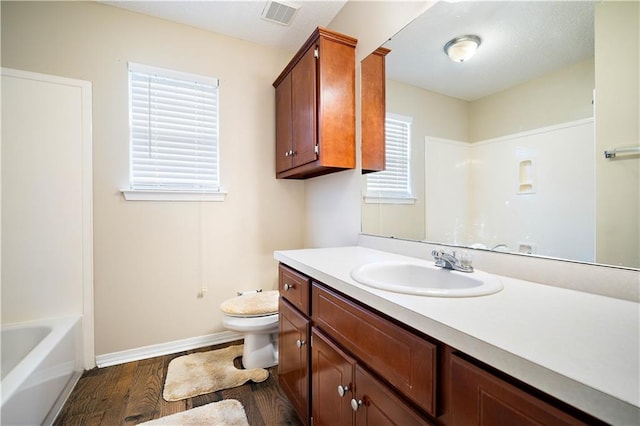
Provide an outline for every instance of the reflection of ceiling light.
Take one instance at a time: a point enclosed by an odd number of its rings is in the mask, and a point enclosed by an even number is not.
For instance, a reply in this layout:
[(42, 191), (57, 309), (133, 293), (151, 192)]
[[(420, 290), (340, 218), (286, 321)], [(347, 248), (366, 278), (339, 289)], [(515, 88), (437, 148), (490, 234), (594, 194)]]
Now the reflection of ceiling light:
[(464, 62), (473, 56), (481, 43), (481, 39), (477, 36), (473, 35), (465, 35), (453, 39), (446, 43), (444, 50), (451, 60), (455, 62)]

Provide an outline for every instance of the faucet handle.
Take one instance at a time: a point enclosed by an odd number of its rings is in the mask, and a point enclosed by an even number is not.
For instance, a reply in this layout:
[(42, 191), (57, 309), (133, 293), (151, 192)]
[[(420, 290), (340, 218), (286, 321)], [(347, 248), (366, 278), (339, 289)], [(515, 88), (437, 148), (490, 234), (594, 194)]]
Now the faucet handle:
[(434, 258), (440, 257), (447, 253), (442, 249), (444, 248), (435, 248), (437, 249), (433, 249), (431, 253)]
[(472, 259), (473, 257), (471, 253), (465, 250), (461, 253), (460, 260), (461, 267), (468, 268), (472, 267)]

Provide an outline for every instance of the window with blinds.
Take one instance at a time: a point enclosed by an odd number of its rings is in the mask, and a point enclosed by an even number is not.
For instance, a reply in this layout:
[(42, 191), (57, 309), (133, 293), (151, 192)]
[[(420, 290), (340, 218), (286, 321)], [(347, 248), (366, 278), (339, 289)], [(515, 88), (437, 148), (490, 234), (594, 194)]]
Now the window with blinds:
[(215, 193), (220, 192), (218, 134), (218, 79), (194, 75), (153, 67), (129, 63), (130, 121), (130, 189), (134, 191), (187, 192)]
[(385, 171), (367, 174), (367, 201), (380, 202), (395, 202), (392, 200), (407, 200), (412, 199), (410, 179), (410, 158), (411, 118), (387, 113), (385, 120)]

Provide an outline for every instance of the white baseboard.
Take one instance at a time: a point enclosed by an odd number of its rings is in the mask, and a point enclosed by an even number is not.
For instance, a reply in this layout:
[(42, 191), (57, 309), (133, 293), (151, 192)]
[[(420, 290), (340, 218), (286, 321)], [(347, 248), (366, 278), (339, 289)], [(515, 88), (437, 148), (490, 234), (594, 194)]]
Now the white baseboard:
[(96, 364), (99, 368), (165, 355), (208, 346), (230, 342), (243, 339), (243, 334), (230, 331), (224, 331), (208, 335), (184, 339), (176, 341), (153, 345), (117, 352), (100, 355), (96, 356)]

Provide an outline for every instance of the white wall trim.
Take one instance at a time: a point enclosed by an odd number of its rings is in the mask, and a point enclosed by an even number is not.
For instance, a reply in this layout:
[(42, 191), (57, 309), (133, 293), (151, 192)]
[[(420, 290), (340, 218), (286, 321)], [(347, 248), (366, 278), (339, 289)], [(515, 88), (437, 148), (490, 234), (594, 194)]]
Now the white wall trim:
[(144, 190), (120, 189), (126, 201), (208, 201), (221, 202), (225, 201), (226, 195), (227, 193), (223, 191), (215, 192), (180, 191), (160, 190)]
[(231, 342), (243, 338), (243, 334), (230, 331), (225, 331), (217, 333), (174, 341), (111, 353), (96, 356), (96, 363), (99, 368), (111, 366), (144, 359), (175, 353), (207, 346)]

